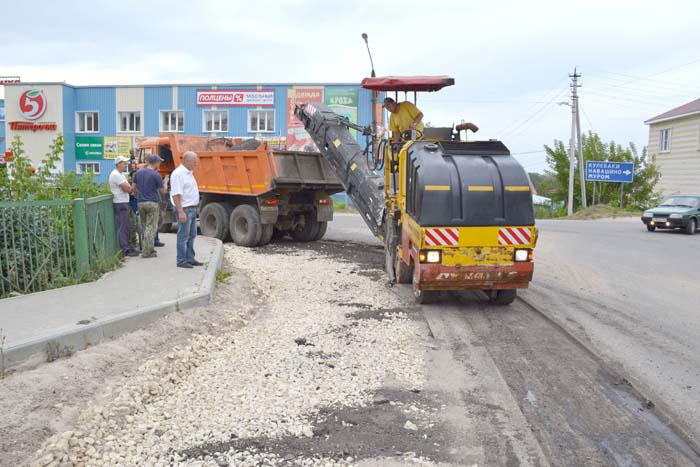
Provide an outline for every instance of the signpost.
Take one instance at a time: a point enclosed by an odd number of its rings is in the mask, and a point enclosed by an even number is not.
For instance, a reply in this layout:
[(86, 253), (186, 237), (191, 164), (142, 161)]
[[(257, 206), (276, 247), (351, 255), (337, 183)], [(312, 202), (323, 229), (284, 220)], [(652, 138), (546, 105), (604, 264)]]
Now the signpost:
[[(620, 206), (622, 206), (623, 183), (632, 183), (634, 175), (634, 164), (630, 162), (587, 161), (586, 160), (585, 177), (585, 181), (598, 182), (603, 182), (620, 183)], [(593, 204), (595, 204), (595, 182), (594, 185), (594, 197)]]

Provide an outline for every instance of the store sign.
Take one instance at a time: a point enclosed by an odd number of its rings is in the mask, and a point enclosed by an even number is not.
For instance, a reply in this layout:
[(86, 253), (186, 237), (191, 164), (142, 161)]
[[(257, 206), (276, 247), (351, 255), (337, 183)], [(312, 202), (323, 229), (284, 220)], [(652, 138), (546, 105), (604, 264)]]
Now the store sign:
[(11, 84), (20, 83), (20, 77), (18, 76), (0, 76), (0, 85)]
[(76, 136), (75, 147), (75, 155), (76, 159), (103, 159), (104, 155), (104, 145), (103, 138), (98, 136)]
[(35, 89), (30, 89), (21, 94), (19, 101), (19, 110), (22, 117), (28, 120), (35, 120), (41, 117), (45, 113), (47, 106), (47, 100), (43, 90)]
[(17, 121), (8, 122), (10, 131), (30, 131), (34, 132), (41, 131), (57, 131), (57, 124), (54, 122), (44, 122), (40, 123)]
[(197, 106), (274, 106), (274, 90), (197, 90)]
[(119, 156), (129, 158), (130, 154), (129, 153), (132, 147), (132, 137), (117, 136), (104, 137), (104, 159), (115, 159)]
[[(340, 88), (336, 87), (329, 87), (325, 89), (325, 104), (336, 113), (346, 118), (353, 123), (357, 123), (358, 113), (358, 88), (344, 87)], [(357, 133), (356, 130), (350, 130), (354, 137)]]
[(324, 103), (324, 87), (295, 87), (288, 89), (287, 102), (287, 126), (286, 145), (288, 150), (314, 152), (318, 150), (313, 140), (304, 128), (303, 124), (294, 114), (294, 108), (296, 104), (311, 103)]

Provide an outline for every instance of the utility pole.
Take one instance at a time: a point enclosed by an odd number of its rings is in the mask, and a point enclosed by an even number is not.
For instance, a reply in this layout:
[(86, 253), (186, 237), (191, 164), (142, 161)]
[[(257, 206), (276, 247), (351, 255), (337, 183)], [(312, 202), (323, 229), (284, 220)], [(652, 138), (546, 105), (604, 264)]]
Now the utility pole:
[(573, 80), (570, 85), (572, 92), (570, 106), (572, 110), (571, 131), (569, 150), (570, 167), (569, 168), (569, 177), (568, 200), (567, 212), (569, 216), (573, 214), (574, 180), (574, 174), (576, 166), (576, 152), (578, 152), (580, 177), (581, 181), (582, 199), (583, 206), (586, 207), (585, 184), (585, 175), (583, 169), (583, 159), (581, 147), (580, 132), (580, 121), (578, 115), (578, 99), (577, 90), (581, 85), (578, 84), (578, 80), (581, 76), (574, 68), (574, 73), (568, 76)]
[(579, 98), (577, 92), (577, 88), (582, 86), (577, 83), (577, 78), (581, 77), (581, 74), (577, 74), (575, 69), (572, 77), (573, 81), (572, 86), (573, 90), (572, 101), (572, 109), (574, 110), (576, 118), (576, 126), (577, 148), (579, 164), (580, 185), (581, 193), (582, 207), (587, 208), (587, 198), (586, 189), (584, 159), (582, 150), (581, 133), (580, 121)]

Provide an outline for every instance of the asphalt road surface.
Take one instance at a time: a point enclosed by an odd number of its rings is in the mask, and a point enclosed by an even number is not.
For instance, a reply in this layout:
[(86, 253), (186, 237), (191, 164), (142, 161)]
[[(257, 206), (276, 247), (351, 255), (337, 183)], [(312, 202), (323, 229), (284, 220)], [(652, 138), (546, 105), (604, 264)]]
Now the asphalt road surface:
[[(523, 298), (508, 309), (495, 312), (473, 295), (443, 296), (440, 303), (423, 308), (426, 319), (433, 327), (446, 330), (443, 344), (454, 349), (459, 336), (453, 329), (462, 329), (475, 337), (471, 345), (485, 346), (550, 462), (555, 464), (652, 465), (655, 458), (660, 464), (700, 464), (697, 453), (700, 436), (700, 322), (698, 283), (700, 235), (690, 236), (677, 232), (648, 232), (637, 218), (593, 221), (538, 221), (541, 235), (536, 251), (535, 279), (530, 289), (519, 294)], [(337, 215), (325, 236), (329, 240), (378, 244), (358, 216)], [(576, 452), (575, 460), (562, 461), (567, 452)]]

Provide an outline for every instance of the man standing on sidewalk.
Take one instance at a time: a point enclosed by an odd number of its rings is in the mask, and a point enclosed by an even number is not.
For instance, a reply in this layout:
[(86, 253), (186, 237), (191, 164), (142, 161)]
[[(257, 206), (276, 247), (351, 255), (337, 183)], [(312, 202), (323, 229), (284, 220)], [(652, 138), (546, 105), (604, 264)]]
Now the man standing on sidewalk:
[(116, 224), (118, 239), (122, 255), (127, 256), (137, 256), (138, 254), (133, 248), (131, 244), (131, 223), (129, 215), (129, 194), (132, 189), (124, 174), (126, 172), (129, 159), (120, 156), (115, 159), (115, 168), (111, 173), (109, 177), (109, 186), (113, 196), (113, 206)]
[(159, 201), (160, 203), (160, 193), (165, 193), (167, 190), (168, 176), (163, 180), (157, 170), (162, 160), (157, 154), (152, 154), (147, 157), (147, 166), (137, 171), (134, 176), (134, 182), (136, 186), (138, 206), (140, 216), (143, 230), (142, 255), (143, 259), (158, 256), (154, 249), (154, 243), (155, 235), (157, 231), (160, 212)]
[(171, 175), (171, 186), (170, 195), (178, 217), (177, 246), (177, 267), (190, 268), (204, 264), (195, 259), (195, 254), (193, 246), (197, 231), (196, 219), (197, 215), (197, 207), (199, 203), (199, 195), (198, 186), (193, 174), (197, 161), (197, 154), (191, 151), (187, 151), (183, 155), (181, 165), (174, 170)]

